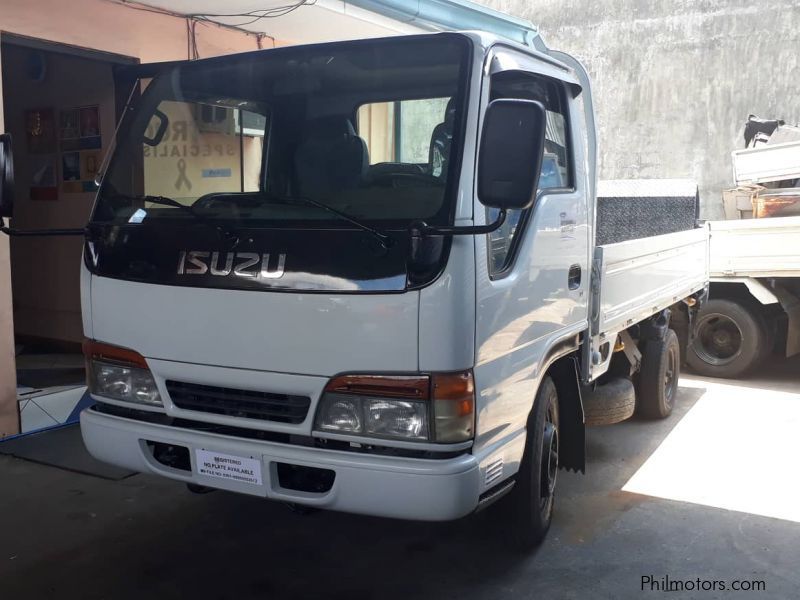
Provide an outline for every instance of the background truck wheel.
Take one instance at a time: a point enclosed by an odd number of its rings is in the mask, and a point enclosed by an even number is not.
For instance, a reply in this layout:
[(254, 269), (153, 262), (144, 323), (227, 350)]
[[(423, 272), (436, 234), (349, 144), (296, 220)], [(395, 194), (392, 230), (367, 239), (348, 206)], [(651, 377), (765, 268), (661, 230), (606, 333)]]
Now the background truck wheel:
[(642, 361), (637, 384), (637, 410), (644, 417), (654, 419), (662, 419), (668, 417), (673, 409), (677, 392), (678, 382), (680, 371), (680, 344), (676, 333), (671, 329), (667, 329), (666, 333), (662, 339), (650, 340), (646, 341), (642, 353)]
[(733, 301), (721, 299), (712, 299), (702, 306), (697, 316), (694, 341), (688, 353), (688, 363), (697, 373), (705, 376), (725, 378), (736, 378), (744, 375), (758, 364), (768, 354), (769, 346), (765, 328), (760, 318), (751, 309)]
[(514, 487), (507, 497), (500, 501), (495, 508), (499, 517), (505, 519), (518, 549), (527, 551), (539, 546), (551, 524), (554, 501), (554, 495), (558, 471), (559, 427), (558, 399), (555, 386), (549, 377), (544, 377), (536, 396), (533, 409), (527, 424), (527, 439), (523, 457)]
[(627, 419), (633, 415), (636, 402), (634, 386), (629, 379), (621, 377), (615, 377), (591, 390), (584, 390), (582, 396), (585, 422), (586, 426), (608, 425), (617, 423)]

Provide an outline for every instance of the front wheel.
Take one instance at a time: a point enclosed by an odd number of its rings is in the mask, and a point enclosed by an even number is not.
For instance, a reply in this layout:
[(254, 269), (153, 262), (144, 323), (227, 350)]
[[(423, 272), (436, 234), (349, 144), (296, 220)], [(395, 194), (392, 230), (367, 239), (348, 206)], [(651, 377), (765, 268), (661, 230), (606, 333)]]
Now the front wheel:
[(552, 518), (558, 469), (559, 437), (559, 423), (558, 400), (555, 385), (549, 377), (545, 377), (536, 395), (533, 409), (528, 419), (526, 445), (514, 488), (504, 502), (496, 509), (506, 511), (506, 517), (510, 519), (514, 539), (520, 549), (527, 550), (533, 549), (541, 543), (551, 523)]
[(663, 338), (646, 341), (642, 353), (641, 367), (638, 378), (637, 395), (637, 409), (642, 416), (653, 419), (664, 419), (672, 413), (675, 403), (680, 372), (680, 347), (677, 335), (672, 329), (667, 329), (666, 333)]

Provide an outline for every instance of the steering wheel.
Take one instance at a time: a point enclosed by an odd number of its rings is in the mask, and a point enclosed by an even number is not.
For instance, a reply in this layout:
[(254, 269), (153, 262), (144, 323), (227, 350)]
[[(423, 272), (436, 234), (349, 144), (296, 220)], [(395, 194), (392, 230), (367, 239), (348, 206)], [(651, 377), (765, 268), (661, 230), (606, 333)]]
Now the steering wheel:
[(223, 193), (211, 193), (200, 197), (193, 203), (192, 208), (207, 211), (218, 211), (213, 216), (225, 218), (240, 219), (244, 214), (243, 209), (248, 208), (245, 206), (240, 206), (239, 203), (243, 198), (236, 198), (230, 195)]

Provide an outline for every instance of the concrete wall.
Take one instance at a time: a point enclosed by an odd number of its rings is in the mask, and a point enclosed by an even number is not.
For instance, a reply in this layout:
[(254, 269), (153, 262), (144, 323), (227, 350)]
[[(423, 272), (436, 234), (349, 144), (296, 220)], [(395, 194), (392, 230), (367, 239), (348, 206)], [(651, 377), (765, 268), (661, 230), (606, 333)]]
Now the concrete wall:
[(722, 218), (721, 190), (732, 185), (730, 151), (743, 147), (741, 131), (748, 114), (780, 118), (793, 123), (800, 120), (800, 3), (793, 0), (564, 0), (478, 0), (491, 7), (537, 23), (548, 46), (569, 52), (582, 60), (592, 75), (599, 125), (601, 178), (691, 177), (700, 182), (703, 217)]

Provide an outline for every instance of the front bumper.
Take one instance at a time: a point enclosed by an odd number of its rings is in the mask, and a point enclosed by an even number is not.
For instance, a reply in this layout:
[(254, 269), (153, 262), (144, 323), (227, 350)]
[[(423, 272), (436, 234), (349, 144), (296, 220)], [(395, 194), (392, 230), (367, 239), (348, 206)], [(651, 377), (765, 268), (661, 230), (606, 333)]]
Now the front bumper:
[[(380, 456), (252, 440), (143, 422), (86, 409), (81, 414), (81, 427), (84, 443), (91, 454), (99, 460), (141, 472), (151, 473), (190, 483), (321, 508), (376, 516), (433, 521), (456, 519), (470, 513), (478, 506), (480, 483), (478, 462), (472, 454), (438, 460)], [(221, 479), (197, 473), (195, 461), (197, 449), (259, 459), (262, 466), (262, 481), (260, 485)], [(280, 485), (277, 470), (278, 463), (333, 470), (336, 475), (328, 492), (316, 493), (288, 489)], [(192, 471), (169, 467), (155, 460), (148, 441), (188, 447)]]

